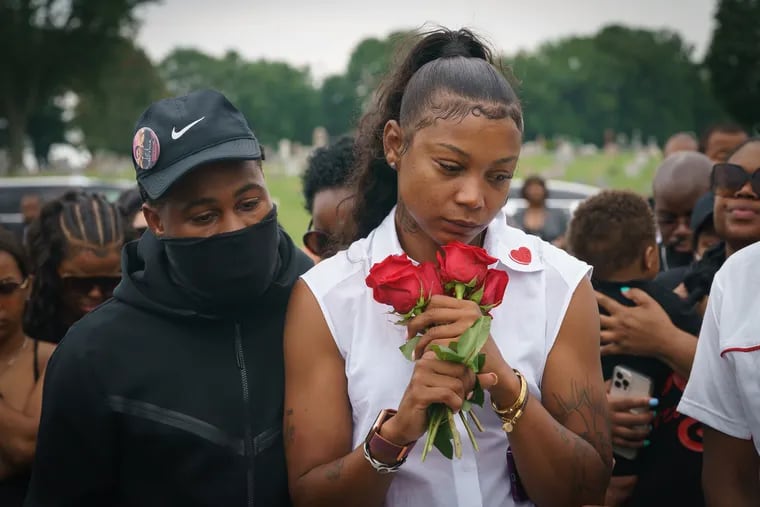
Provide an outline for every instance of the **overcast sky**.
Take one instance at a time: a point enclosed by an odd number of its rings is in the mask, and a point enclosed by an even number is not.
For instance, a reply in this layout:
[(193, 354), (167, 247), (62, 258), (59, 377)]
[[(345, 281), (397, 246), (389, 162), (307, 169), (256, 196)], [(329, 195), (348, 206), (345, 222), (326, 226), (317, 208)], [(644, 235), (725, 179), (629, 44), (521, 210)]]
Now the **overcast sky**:
[(231, 48), (251, 59), (263, 58), (286, 61), (295, 65), (308, 65), (316, 77), (343, 72), (352, 49), (362, 39), (369, 36), (383, 37), (394, 30), (417, 27), (429, 23), (455, 28), (466, 26), (485, 36), (498, 52), (512, 53), (520, 49), (533, 49), (542, 42), (573, 34), (592, 34), (605, 24), (616, 23), (651, 28), (669, 28), (678, 32), (695, 48), (697, 56), (701, 58), (711, 37), (716, 0), (492, 0), (246, 0), (164, 0), (159, 4), (140, 9), (143, 24), (138, 40), (156, 62), (176, 47), (195, 47), (218, 56)]

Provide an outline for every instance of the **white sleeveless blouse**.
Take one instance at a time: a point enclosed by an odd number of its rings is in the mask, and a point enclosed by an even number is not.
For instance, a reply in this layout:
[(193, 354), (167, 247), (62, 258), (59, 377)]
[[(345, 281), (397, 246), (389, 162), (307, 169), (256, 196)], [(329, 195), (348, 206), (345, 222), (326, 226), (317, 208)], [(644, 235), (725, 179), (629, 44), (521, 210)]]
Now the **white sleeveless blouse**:
[[(413, 371), (413, 364), (404, 358), (398, 348), (406, 339), (406, 328), (393, 323), (396, 319), (388, 313), (389, 307), (376, 302), (365, 282), (371, 266), (390, 255), (403, 253), (394, 224), (395, 208), (377, 229), (335, 256), (320, 263), (302, 277), (318, 301), (330, 331), (344, 360), (348, 394), (352, 408), (354, 449), (361, 444), (378, 413), (385, 408), (397, 408)], [(488, 227), (484, 247), (490, 255), (499, 259), (498, 268), (508, 272), (510, 279), (502, 305), (494, 309), (491, 334), (508, 364), (522, 372), (528, 382), (531, 395), (540, 400), (540, 389), (545, 363), (556, 337), (574, 291), (584, 276), (590, 276), (590, 267), (554, 246), (507, 225), (505, 215), (500, 213)], [(420, 461), (423, 437), (394, 478), (384, 504), (389, 507), (503, 507), (519, 505), (511, 497), (506, 454), (509, 444), (498, 417), (492, 412), (487, 393), (484, 408), (474, 407), (485, 428), (484, 433), (474, 432), (481, 451), (474, 452), (458, 417), (456, 420), (462, 436), (463, 458), (448, 460), (433, 448), (424, 463)]]

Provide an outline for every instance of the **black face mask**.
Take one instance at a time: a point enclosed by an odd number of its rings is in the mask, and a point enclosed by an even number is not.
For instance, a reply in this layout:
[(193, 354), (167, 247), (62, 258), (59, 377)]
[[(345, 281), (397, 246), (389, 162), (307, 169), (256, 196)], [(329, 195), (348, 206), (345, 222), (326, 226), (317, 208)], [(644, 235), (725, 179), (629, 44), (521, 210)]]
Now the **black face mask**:
[(171, 268), (172, 278), (193, 296), (204, 310), (216, 312), (250, 306), (254, 299), (262, 295), (270, 286), (280, 266), (279, 249), (279, 231), (275, 206), (261, 222), (242, 229), (205, 238), (175, 238), (161, 239)]

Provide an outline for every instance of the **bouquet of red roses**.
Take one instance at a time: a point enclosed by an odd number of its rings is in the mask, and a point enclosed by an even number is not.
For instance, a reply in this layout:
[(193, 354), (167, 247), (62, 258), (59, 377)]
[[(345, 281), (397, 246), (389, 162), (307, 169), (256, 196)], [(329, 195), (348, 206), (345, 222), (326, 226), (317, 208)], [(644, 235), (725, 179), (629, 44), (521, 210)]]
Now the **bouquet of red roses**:
[[(401, 317), (397, 324), (404, 325), (425, 311), (430, 300), (435, 295), (446, 295), (460, 299), (471, 300), (479, 305), (483, 314), (459, 339), (445, 346), (434, 344), (429, 347), (442, 360), (465, 364), (477, 374), (483, 367), (485, 356), (480, 351), (489, 338), (491, 319), (488, 311), (501, 304), (508, 281), (507, 272), (488, 268), (498, 260), (490, 256), (484, 249), (457, 242), (442, 246), (442, 252), (438, 252), (438, 266), (426, 261), (416, 266), (406, 255), (392, 255), (371, 267), (366, 283), (373, 291), (375, 301), (392, 306), (393, 312)], [(451, 410), (445, 404), (433, 404), (428, 409), (428, 432), (422, 454), (423, 461), (433, 445), (450, 460), (455, 455), (461, 459), (461, 439)], [(474, 449), (478, 450), (477, 442), (467, 419), (468, 414), (479, 430), (484, 431), (472, 409), (473, 405), (483, 406), (484, 392), (477, 382), (471, 398), (465, 401), (459, 415)], [(407, 359), (414, 360), (412, 354), (422, 336), (418, 334), (399, 348)]]

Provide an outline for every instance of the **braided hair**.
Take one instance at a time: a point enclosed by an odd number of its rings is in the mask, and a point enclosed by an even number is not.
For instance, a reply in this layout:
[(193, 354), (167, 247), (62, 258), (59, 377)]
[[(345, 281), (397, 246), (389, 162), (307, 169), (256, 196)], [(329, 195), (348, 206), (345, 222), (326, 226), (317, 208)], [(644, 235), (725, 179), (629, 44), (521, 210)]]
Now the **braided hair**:
[(34, 277), (31, 299), (25, 317), (24, 326), (28, 336), (57, 343), (68, 330), (62, 314), (62, 284), (58, 269), (64, 260), (82, 249), (92, 249), (98, 254), (122, 245), (124, 237), (123, 220), (117, 208), (106, 200), (105, 196), (79, 191), (71, 191), (45, 205), (38, 219), (33, 222), (28, 232), (28, 246)]

